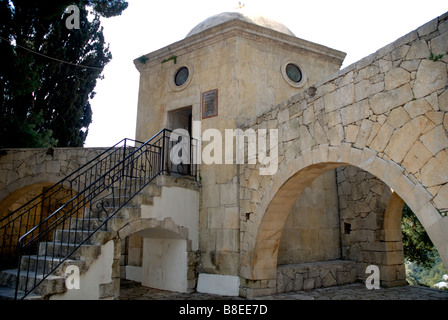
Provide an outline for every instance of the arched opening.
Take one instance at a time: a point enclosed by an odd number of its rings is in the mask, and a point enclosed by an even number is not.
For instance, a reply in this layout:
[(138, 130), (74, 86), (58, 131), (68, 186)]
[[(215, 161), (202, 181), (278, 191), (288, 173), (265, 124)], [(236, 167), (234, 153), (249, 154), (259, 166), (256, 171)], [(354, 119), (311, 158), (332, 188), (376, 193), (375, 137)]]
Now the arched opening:
[(0, 261), (3, 267), (8, 267), (15, 266), (17, 262), (17, 244), (21, 236), (47, 218), (53, 212), (71, 198), (72, 194), (72, 190), (62, 186), (56, 189), (50, 189), (53, 183), (47, 182), (40, 182), (34, 184), (28, 185), (11, 193), (4, 199), (0, 203)]
[(187, 272), (188, 268), (187, 253), (187, 240), (170, 230), (157, 228), (153, 228), (140, 231), (131, 235), (125, 239), (125, 246), (123, 251), (125, 279), (141, 283), (144, 286), (158, 289), (185, 293), (188, 292), (188, 285)]
[[(284, 170), (278, 172), (262, 196), (256, 212), (251, 218), (250, 222), (254, 231), (254, 240), (250, 243), (250, 237), (244, 235), (243, 241), (247, 241), (249, 249), (243, 252), (242, 266), (243, 290), (247, 290), (247, 297), (274, 293), (300, 286), (296, 284), (285, 284), (285, 279), (278, 281), (278, 262), (283, 260), (282, 237), (285, 225), (291, 230), (291, 226), (287, 219), (293, 207), (304, 209), (304, 205), (297, 205), (296, 201), (301, 194), (305, 194), (304, 198), (309, 202), (312, 192), (307, 195), (306, 187), (318, 182), (317, 178), (329, 171), (336, 169), (336, 176), (340, 241), (340, 259), (335, 254), (336, 250), (328, 245), (333, 242), (324, 238), (322, 242), (318, 238), (319, 234), (328, 237), (330, 233), (320, 226), (321, 230), (306, 230), (310, 236), (308, 243), (316, 248), (318, 255), (308, 255), (308, 261), (287, 261), (289, 265), (315, 263), (309, 270), (323, 270), (311, 288), (326, 282), (331, 285), (338, 284), (338, 277), (344, 278), (348, 281), (362, 280), (366, 278), (366, 266), (377, 265), (381, 272), (380, 278), (382, 286), (394, 286), (406, 284), (400, 230), (400, 219), (405, 199), (425, 228), (443, 259), (443, 236), (438, 230), (443, 228), (433, 221), (447, 222), (437, 212), (427, 198), (427, 192), (419, 184), (415, 184), (403, 174), (403, 170), (394, 165), (372, 159), (366, 160), (358, 167), (358, 163), (329, 162), (304, 165), (304, 157), (291, 164)], [(325, 265), (316, 265), (335, 259), (343, 261), (353, 261), (355, 265), (336, 267), (336, 272), (326, 269)], [(297, 280), (298, 276), (287, 269), (284, 273), (290, 282)], [(317, 207), (313, 209), (328, 223), (330, 216)], [(332, 273), (333, 280), (324, 276)], [(304, 278), (302, 282), (302, 288), (306, 287)]]
[(353, 166), (344, 166), (323, 173), (310, 183), (298, 197), (292, 207), (282, 231), (279, 248), (277, 274), (277, 292), (296, 291), (352, 283), (365, 278), (365, 271), (368, 265), (377, 265), (380, 269), (381, 286), (388, 287), (406, 284), (400, 224), (404, 201), (381, 181), (369, 173)]
[(192, 292), (196, 285), (197, 275), (196, 271), (198, 260), (195, 254), (191, 249), (191, 240), (188, 239), (188, 231), (182, 227), (176, 226), (170, 218), (162, 220), (150, 219), (143, 219), (132, 222), (122, 228), (123, 232), (119, 232), (119, 236), (122, 240), (121, 249), (121, 278), (139, 283), (143, 286), (162, 290), (185, 293)]
[(385, 252), (384, 267), (380, 271), (382, 285), (387, 287), (403, 285), (406, 284), (406, 278), (404, 262), (404, 256), (401, 230), (402, 214), (405, 203), (398, 195), (396, 192), (392, 192), (392, 194), (386, 208), (384, 216), (384, 245), (386, 250)]

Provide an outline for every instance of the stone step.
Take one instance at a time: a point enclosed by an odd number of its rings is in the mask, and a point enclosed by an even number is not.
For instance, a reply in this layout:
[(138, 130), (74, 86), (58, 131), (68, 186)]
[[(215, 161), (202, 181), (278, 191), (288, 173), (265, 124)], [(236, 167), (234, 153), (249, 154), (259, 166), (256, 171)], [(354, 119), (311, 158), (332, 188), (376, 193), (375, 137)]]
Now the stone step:
[(59, 229), (55, 231), (55, 235), (54, 242), (57, 243), (68, 243), (79, 244), (85, 241), (85, 244), (102, 244), (111, 238), (113, 232), (102, 231), (98, 231), (92, 234), (92, 231), (85, 231), (77, 229), (67, 229), (63, 230)]
[(154, 195), (150, 193), (143, 190), (136, 195), (136, 190), (126, 189), (118, 189), (120, 190), (115, 190), (113, 194), (110, 194), (101, 199), (98, 202), (103, 204), (106, 207), (119, 207), (124, 205), (127, 206), (150, 205), (153, 205), (154, 201)]
[(21, 266), (20, 266), (22, 270), (29, 270), (34, 273), (47, 273), (57, 266), (59, 267), (51, 274), (61, 276), (65, 276), (65, 271), (68, 266), (74, 265), (78, 267), (81, 272), (86, 271), (88, 267), (86, 261), (82, 260), (78, 260), (68, 259), (61, 263), (62, 258), (56, 258), (33, 255), (31, 256), (26, 256), (22, 257)]
[(94, 209), (93, 210), (89, 207), (84, 209), (83, 217), (86, 219), (103, 221), (109, 217), (113, 216), (112, 219), (123, 219), (127, 220), (141, 217), (140, 216), (141, 209), (140, 205), (130, 206), (132, 205), (127, 205), (122, 208), (112, 216), (113, 213), (116, 208), (110, 207), (105, 207), (101, 209), (103, 209), (100, 213)]
[[(0, 288), (0, 301), (3, 300), (14, 300), (15, 294), (15, 288), (1, 287)], [(44, 296), (32, 293), (27, 296), (26, 296), (24, 300), (44, 300)], [(19, 290), (17, 295), (19, 299), (24, 296), (24, 291)]]
[(143, 188), (143, 183), (135, 183), (135, 181), (128, 181), (124, 184), (123, 183), (119, 184), (116, 184), (115, 193), (118, 194), (117, 192), (121, 192), (120, 194), (128, 195), (132, 195), (135, 194), (139, 189), (138, 195), (143, 195), (141, 194), (152, 196), (160, 196), (161, 194), (161, 186), (154, 182), (151, 182), (144, 187)]
[[(88, 230), (93, 231), (100, 227), (104, 220), (104, 219), (98, 220), (100, 219), (96, 218), (90, 217), (92, 218), (80, 218), (72, 219), (70, 224), (67, 227), (68, 229), (73, 230), (86, 231)], [(117, 230), (123, 226), (126, 222), (126, 220), (119, 217), (113, 216), (107, 223), (107, 230)], [(104, 227), (99, 230), (105, 231), (105, 227)]]
[[(44, 279), (43, 280), (44, 276), (41, 274), (35, 274), (29, 273), (24, 270), (20, 270), (19, 277), (19, 290), (22, 291), (29, 290), (33, 290), (32, 293), (36, 295), (46, 296), (54, 294), (66, 292), (66, 287), (65, 283), (66, 277), (63, 276), (51, 275)], [(0, 286), (14, 289), (16, 287), (18, 271), (17, 268), (13, 270), (5, 270), (0, 273)], [(34, 290), (33, 287), (37, 284), (37, 286)], [(39, 285), (38, 283), (41, 281), (42, 281)]]
[[(40, 242), (39, 245), (38, 255), (42, 256), (53, 257), (57, 258), (60, 257), (65, 257), (73, 251), (77, 245), (73, 244), (66, 243)], [(93, 244), (84, 244), (78, 248), (75, 252), (73, 252), (69, 258), (77, 260), (84, 259), (94, 259), (98, 257), (101, 251), (101, 246)]]

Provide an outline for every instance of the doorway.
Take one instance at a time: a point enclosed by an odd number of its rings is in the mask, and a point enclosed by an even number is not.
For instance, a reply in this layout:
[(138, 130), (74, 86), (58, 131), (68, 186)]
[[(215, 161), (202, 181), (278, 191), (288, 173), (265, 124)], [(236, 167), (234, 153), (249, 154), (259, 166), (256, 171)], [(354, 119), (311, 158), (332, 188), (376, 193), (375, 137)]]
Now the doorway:
[[(188, 137), (179, 137), (177, 141), (170, 141), (170, 149), (179, 142), (183, 139), (188, 139), (189, 152), (189, 163), (174, 164), (170, 162), (168, 166), (170, 173), (176, 175), (191, 175), (192, 173), (192, 143), (191, 136), (192, 138), (192, 106), (187, 107), (168, 112), (168, 127), (170, 130), (183, 129), (188, 132)], [(181, 153), (186, 151), (182, 150), (178, 150)], [(180, 158), (183, 154), (179, 154)]]

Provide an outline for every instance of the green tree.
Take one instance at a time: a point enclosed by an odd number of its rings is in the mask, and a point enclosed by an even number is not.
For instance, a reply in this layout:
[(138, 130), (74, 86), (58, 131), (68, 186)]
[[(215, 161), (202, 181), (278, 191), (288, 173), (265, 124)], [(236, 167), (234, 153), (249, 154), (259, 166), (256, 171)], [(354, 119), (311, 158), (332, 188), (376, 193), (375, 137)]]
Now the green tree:
[(403, 245), (405, 260), (416, 263), (424, 268), (431, 268), (437, 258), (438, 254), (432, 242), (424, 229), (424, 228), (415, 215), (406, 204), (403, 210), (401, 229), (402, 229), (402, 233)]
[[(0, 66), (0, 147), (27, 147), (68, 146), (75, 147), (83, 145), (88, 133), (88, 128), (92, 120), (92, 110), (89, 102), (95, 95), (94, 91), (97, 81), (102, 78), (104, 66), (113, 58), (105, 41), (99, 17), (106, 18), (119, 15), (125, 10), (128, 4), (122, 0), (61, 0), (56, 2), (47, 0), (0, 0), (0, 52), (3, 60)], [(66, 12), (66, 8), (73, 4), (79, 8), (79, 29), (70, 29), (66, 27), (66, 21), (73, 13)]]

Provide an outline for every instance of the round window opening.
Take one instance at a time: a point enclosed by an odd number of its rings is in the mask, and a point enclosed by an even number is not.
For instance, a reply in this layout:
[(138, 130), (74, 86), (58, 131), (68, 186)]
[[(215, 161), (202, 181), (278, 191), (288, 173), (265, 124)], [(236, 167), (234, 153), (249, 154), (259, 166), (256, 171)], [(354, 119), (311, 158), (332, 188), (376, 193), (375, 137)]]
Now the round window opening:
[(289, 79), (295, 83), (297, 83), (301, 82), (302, 78), (302, 73), (300, 69), (297, 65), (290, 63), (286, 65), (286, 73)]
[(187, 67), (181, 67), (177, 72), (175, 76), (174, 83), (175, 81), (176, 86), (181, 86), (185, 84), (188, 79), (189, 75), (189, 71)]

